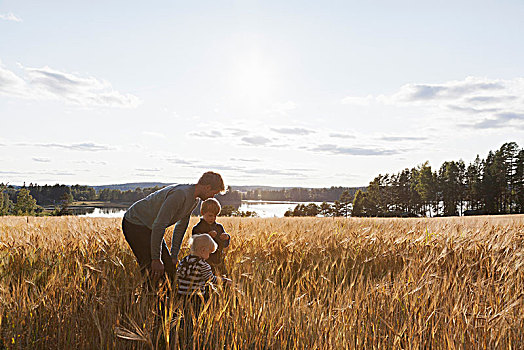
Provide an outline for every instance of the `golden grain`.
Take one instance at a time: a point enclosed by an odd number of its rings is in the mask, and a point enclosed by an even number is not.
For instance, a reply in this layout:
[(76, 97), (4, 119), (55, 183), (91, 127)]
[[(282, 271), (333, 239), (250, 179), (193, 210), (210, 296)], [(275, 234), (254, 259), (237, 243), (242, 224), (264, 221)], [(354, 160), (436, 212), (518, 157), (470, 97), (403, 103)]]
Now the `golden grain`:
[[(195, 323), (195, 342), (208, 348), (269, 349), (456, 348), (524, 348), (524, 216), (416, 219), (314, 218), (220, 218), (233, 240), (225, 263), (235, 283), (231, 288), (219, 289)], [(155, 294), (141, 288), (143, 281), (133, 256), (122, 235), (119, 220), (71, 217), (45, 218), (2, 217), (0, 224), (0, 348), (62, 349), (67, 348), (98, 349), (147, 349), (160, 347), (177, 348), (181, 345), (177, 330), (180, 319), (176, 301), (167, 282)]]

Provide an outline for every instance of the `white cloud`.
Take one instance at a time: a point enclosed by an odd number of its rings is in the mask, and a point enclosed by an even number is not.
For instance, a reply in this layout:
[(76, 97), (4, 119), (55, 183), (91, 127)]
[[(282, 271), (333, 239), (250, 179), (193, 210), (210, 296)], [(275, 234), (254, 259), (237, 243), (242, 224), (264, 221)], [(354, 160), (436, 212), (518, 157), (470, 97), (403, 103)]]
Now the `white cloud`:
[(260, 162), (260, 160), (258, 159), (253, 159), (237, 158), (230, 158), (231, 161), (248, 162)]
[(270, 169), (256, 168), (258, 169), (245, 169), (241, 171), (247, 174), (266, 175), (276, 175), (291, 176), (295, 176), (300, 175), (299, 173), (286, 170)]
[(387, 141), (395, 142), (396, 141), (420, 141), (427, 140), (427, 137), (418, 137), (412, 136), (414, 137), (408, 136), (384, 136), (380, 138), (380, 140)]
[(44, 158), (34, 157), (31, 159), (36, 162), (42, 162), (46, 163), (52, 161), (48, 158)]
[(101, 151), (112, 150), (112, 148), (108, 146), (91, 143), (68, 144), (46, 143), (48, 144), (18, 144), (21, 146), (33, 146), (47, 148), (57, 148), (70, 150), (81, 151), (90, 151), (94, 152), (97, 151)]
[(351, 139), (355, 139), (356, 137), (356, 136), (348, 134), (342, 133), (330, 133), (329, 136), (333, 138)]
[(401, 152), (398, 150), (386, 150), (379, 148), (372, 148), (350, 147), (341, 147), (337, 145), (329, 144), (323, 144), (309, 149), (310, 151), (317, 152), (328, 153), (336, 155), (343, 155), (366, 156), (382, 156), (399, 154)]
[(27, 85), (25, 81), (12, 72), (3, 67), (1, 60), (0, 63), (0, 94), (8, 95), (18, 97), (24, 97), (27, 93)]
[(492, 79), (476, 77), (468, 77), (462, 80), (457, 80), (436, 84), (408, 84), (403, 86), (395, 93), (389, 96), (381, 95), (374, 98), (377, 102), (401, 106), (414, 107), (420, 107), (423, 111), (438, 114), (443, 118), (447, 118), (454, 121), (459, 120), (458, 126), (479, 129), (509, 128), (524, 127), (524, 78), (504, 79)]
[(241, 136), (245, 136), (249, 134), (249, 131), (245, 129), (233, 128), (225, 128), (224, 130), (228, 131), (230, 132), (232, 136), (240, 137)]
[(22, 19), (11, 12), (10, 12), (6, 14), (0, 14), (0, 19), (8, 21), (21, 22), (22, 22)]
[(177, 158), (167, 158), (166, 161), (168, 161), (170, 163), (184, 165), (190, 165), (194, 163), (181, 159)]
[(243, 137), (241, 140), (246, 143), (250, 145), (254, 145), (258, 146), (261, 145), (265, 145), (271, 142), (271, 140), (265, 137), (261, 136), (251, 136), (249, 137)]
[(163, 169), (155, 168), (138, 168), (134, 170), (137, 170), (135, 171), (148, 172), (159, 172)]
[(0, 94), (8, 96), (40, 100), (60, 100), (69, 103), (89, 107), (110, 107), (133, 108), (137, 107), (141, 102), (139, 98), (130, 94), (124, 94), (114, 90), (109, 82), (92, 77), (82, 77), (78, 75), (59, 71), (46, 66), (42, 68), (31, 68), (20, 66), (26, 75), (26, 77), (20, 77), (0, 64)]
[(475, 129), (493, 129), (507, 127), (511, 127), (520, 126), (524, 125), (524, 113), (499, 113), (491, 117), (485, 118), (479, 122), (472, 124), (466, 124), (461, 126), (463, 126)]
[(77, 164), (97, 165), (106, 165), (109, 164), (105, 161), (95, 161), (79, 160), (75, 160), (71, 162)]
[(25, 172), (17, 171), (0, 171), (0, 175), (14, 175), (19, 176), (38, 175), (43, 175), (64, 176), (73, 176), (77, 174), (68, 171), (56, 170), (50, 170), (52, 171), (41, 172), (29, 171)]
[(462, 80), (451, 81), (439, 84), (408, 84), (401, 87), (398, 92), (390, 96), (380, 96), (380, 100), (384, 102), (393, 103), (428, 105), (428, 104), (444, 106), (450, 103), (455, 104), (461, 107), (484, 108), (488, 106), (501, 106), (510, 103), (517, 103), (522, 104), (524, 101), (519, 98), (524, 91), (524, 78), (518, 78), (506, 80), (500, 79), (491, 79), (476, 77), (468, 77)]
[(476, 96), (493, 96), (493, 94), (500, 94), (501, 91), (505, 92), (508, 86), (511, 81), (497, 80), (492, 80), (484, 78), (472, 77), (468, 77), (463, 80), (452, 81), (440, 84), (408, 84), (403, 86), (397, 93), (392, 96), (395, 100), (407, 102), (421, 102), (425, 103), (429, 101), (434, 101), (457, 100), (465, 97), (470, 98)]
[(221, 137), (223, 136), (221, 132), (216, 130), (212, 130), (210, 131), (192, 132), (188, 134), (191, 136), (205, 138), (216, 138)]
[(272, 131), (283, 134), (292, 135), (306, 135), (310, 134), (315, 133), (315, 131), (303, 128), (271, 128)]

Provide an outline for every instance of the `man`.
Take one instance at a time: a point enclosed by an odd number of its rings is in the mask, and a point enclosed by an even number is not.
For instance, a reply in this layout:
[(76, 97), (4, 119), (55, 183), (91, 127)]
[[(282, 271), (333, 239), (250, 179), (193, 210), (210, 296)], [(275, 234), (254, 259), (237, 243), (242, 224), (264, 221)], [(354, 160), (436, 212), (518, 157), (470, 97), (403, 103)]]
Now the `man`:
[[(172, 276), (175, 272), (178, 253), (189, 222), (191, 213), (197, 205), (199, 200), (206, 200), (225, 190), (224, 183), (220, 174), (206, 171), (195, 185), (171, 185), (159, 190), (136, 202), (127, 210), (122, 221), (123, 233), (137, 260), (143, 273), (150, 268), (154, 279), (158, 278), (166, 272)], [(164, 237), (166, 228), (175, 224), (172, 240), (171, 251), (168, 250)]]

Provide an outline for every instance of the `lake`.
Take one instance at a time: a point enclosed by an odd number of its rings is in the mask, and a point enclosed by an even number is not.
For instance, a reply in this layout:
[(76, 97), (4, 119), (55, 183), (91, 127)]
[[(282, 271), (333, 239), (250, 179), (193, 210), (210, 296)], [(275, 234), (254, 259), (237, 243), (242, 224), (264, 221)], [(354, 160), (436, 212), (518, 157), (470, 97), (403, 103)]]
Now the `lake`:
[(108, 217), (106, 218), (122, 217), (127, 209), (117, 208), (94, 208), (90, 207), (88, 208), (77, 209), (73, 210), (73, 214), (83, 217)]
[[(239, 208), (240, 211), (249, 211), (256, 212), (258, 216), (263, 218), (272, 217), (283, 217), (285, 212), (290, 209), (294, 209), (297, 204), (307, 204), (312, 203), (308, 202), (273, 201), (252, 200), (243, 200)], [(85, 217), (122, 217), (127, 209), (117, 208), (86, 208), (76, 212), (74, 214)], [(320, 206), (321, 202), (313, 202), (314, 203)]]
[(301, 202), (279, 201), (273, 201), (251, 200), (243, 200), (239, 209), (241, 211), (253, 211), (257, 213), (259, 217), (265, 218), (266, 217), (283, 217), (285, 212), (290, 209), (292, 210), (299, 204), (305, 204), (314, 203), (319, 206), (322, 202)]

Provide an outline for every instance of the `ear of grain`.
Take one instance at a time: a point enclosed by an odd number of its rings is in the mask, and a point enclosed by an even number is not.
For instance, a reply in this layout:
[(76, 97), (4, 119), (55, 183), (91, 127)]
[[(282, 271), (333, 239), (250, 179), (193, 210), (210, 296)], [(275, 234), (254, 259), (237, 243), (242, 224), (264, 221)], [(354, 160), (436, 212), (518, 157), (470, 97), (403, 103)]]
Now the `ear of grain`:
[[(235, 284), (229, 288), (218, 287), (210, 302), (195, 322), (195, 342), (208, 348), (289, 348), (523, 348), (524, 342), (524, 216), (498, 216), (494, 217), (443, 218), (436, 219), (228, 218), (219, 219), (234, 239), (225, 262)], [(1, 217), (0, 225), (0, 347), (44, 349), (82, 348), (149, 349), (167, 343), (170, 348), (184, 347), (177, 331), (180, 324), (180, 314), (171, 286), (167, 283), (154, 293), (141, 288), (143, 281), (133, 256), (121, 233), (120, 220), (71, 217), (45, 218)]]

